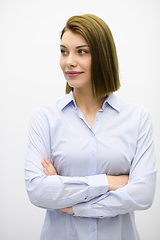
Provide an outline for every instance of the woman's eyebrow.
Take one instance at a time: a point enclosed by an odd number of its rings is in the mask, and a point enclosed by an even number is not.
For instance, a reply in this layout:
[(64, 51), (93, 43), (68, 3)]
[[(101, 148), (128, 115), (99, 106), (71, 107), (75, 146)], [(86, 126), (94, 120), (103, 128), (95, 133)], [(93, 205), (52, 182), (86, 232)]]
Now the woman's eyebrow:
[[(79, 45), (81, 46), (77, 46), (76, 48), (89, 47), (88, 45)], [(60, 47), (67, 48), (66, 46), (62, 45), (60, 45)]]
[(60, 45), (60, 47), (67, 48), (63, 45)]
[(80, 45), (82, 46), (77, 46), (76, 48), (89, 47), (88, 45)]

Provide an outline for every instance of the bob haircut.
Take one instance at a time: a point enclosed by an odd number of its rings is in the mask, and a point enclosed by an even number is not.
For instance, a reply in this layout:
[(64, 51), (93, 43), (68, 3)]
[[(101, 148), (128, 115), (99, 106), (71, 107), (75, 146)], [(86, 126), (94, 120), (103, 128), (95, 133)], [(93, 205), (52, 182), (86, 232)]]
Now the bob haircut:
[[(117, 54), (115, 45), (113, 37), (111, 32), (109, 28), (105, 22), (97, 16), (90, 14), (83, 14), (85, 15), (73, 16), (67, 20), (66, 26), (63, 29), (61, 33), (61, 40), (64, 33), (69, 30), (75, 33), (82, 35), (88, 44), (91, 54), (91, 79), (93, 96), (96, 98), (104, 97), (111, 93), (115, 92), (120, 88), (119, 71)], [(66, 83), (66, 94), (71, 93), (69, 92), (74, 90)]]

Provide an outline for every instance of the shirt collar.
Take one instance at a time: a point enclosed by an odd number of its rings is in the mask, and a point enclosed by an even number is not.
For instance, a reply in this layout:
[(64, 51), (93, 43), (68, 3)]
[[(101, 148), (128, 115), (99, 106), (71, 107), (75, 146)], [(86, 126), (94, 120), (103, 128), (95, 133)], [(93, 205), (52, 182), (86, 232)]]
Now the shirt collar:
[[(118, 112), (120, 112), (120, 102), (118, 98), (117, 98), (115, 94), (111, 93), (106, 97), (106, 98), (103, 104), (102, 109), (104, 110), (106, 107), (108, 105), (114, 109)], [(73, 104), (75, 108), (77, 108), (73, 94), (72, 90), (69, 94), (68, 94), (59, 102), (60, 110), (62, 110), (68, 105), (72, 102), (72, 104)]]
[(103, 110), (106, 106), (107, 105), (108, 105), (112, 108), (116, 110), (118, 112), (120, 112), (120, 102), (116, 95), (112, 93), (110, 93), (106, 98), (103, 104), (102, 108)]
[(60, 109), (61, 110), (63, 110), (66, 106), (72, 102), (75, 108), (77, 108), (73, 94), (72, 90), (69, 94), (65, 95), (66, 96), (62, 99), (61, 100), (59, 103)]

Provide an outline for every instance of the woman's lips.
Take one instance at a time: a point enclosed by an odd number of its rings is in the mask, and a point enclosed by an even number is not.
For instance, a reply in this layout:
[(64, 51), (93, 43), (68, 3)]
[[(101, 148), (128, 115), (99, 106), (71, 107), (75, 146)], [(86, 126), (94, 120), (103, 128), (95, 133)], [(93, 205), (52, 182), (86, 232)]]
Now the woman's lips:
[(73, 78), (78, 76), (83, 72), (73, 71), (68, 71), (66, 72), (68, 77), (71, 78)]

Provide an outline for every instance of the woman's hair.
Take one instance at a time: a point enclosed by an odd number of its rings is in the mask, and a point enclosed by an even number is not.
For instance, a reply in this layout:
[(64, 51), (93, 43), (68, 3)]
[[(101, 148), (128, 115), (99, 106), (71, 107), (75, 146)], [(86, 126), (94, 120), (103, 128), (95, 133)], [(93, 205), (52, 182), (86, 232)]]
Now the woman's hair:
[[(120, 87), (119, 72), (118, 62), (115, 44), (112, 34), (109, 28), (105, 22), (97, 16), (90, 14), (84, 14), (86, 15), (74, 16), (69, 18), (66, 24), (61, 33), (61, 40), (64, 33), (69, 30), (74, 33), (78, 33), (82, 35), (85, 39), (90, 49), (91, 55), (91, 76), (93, 96), (97, 98), (106, 96), (110, 93), (117, 91)], [(73, 90), (67, 83), (66, 86), (66, 94)]]

